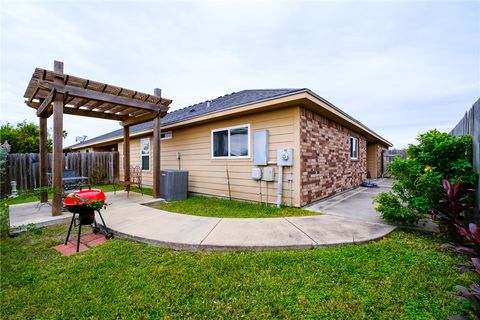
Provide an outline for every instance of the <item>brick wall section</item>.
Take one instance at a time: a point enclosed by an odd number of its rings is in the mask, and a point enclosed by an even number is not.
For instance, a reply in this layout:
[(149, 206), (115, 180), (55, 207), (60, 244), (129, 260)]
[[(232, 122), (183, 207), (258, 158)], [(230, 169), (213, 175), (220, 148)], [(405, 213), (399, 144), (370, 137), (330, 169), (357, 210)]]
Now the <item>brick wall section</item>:
[[(354, 132), (324, 117), (309, 110), (302, 108), (300, 118), (301, 178), (301, 205), (303, 206), (310, 203), (360, 185), (366, 178), (366, 142), (365, 138)], [(350, 160), (350, 136), (359, 138), (359, 153), (358, 160)]]

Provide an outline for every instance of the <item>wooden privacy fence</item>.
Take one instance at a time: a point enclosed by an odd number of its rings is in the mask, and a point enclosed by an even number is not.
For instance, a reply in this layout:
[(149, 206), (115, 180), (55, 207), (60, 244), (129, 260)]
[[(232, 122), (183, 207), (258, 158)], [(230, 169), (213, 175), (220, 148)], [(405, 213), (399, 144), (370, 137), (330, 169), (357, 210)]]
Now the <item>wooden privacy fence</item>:
[[(65, 155), (63, 161), (64, 169), (75, 170), (75, 175), (80, 176), (89, 177), (90, 183), (105, 183), (112, 182), (118, 179), (119, 175), (119, 157), (118, 152), (89, 152), (85, 153), (69, 153)], [(7, 156), (6, 177), (2, 188), (2, 192), (10, 192), (10, 181), (16, 181), (18, 190), (27, 190), (34, 189), (39, 187), (39, 154), (35, 153), (27, 153), (25, 154), (10, 154)], [(47, 171), (51, 173), (52, 156), (48, 153), (48, 167)]]
[[(450, 134), (457, 136), (468, 135), (472, 136), (473, 140), (473, 164), (474, 170), (478, 173), (480, 173), (480, 99), (478, 99), (459, 122), (453, 129)], [(476, 192), (476, 204), (477, 208), (480, 208), (480, 179), (479, 179)]]
[(400, 157), (404, 159), (406, 159), (407, 155), (405, 151), (403, 150), (395, 149), (391, 149), (393, 150), (385, 150), (383, 151), (382, 172), (382, 177), (388, 177), (388, 164), (393, 161), (396, 157)]

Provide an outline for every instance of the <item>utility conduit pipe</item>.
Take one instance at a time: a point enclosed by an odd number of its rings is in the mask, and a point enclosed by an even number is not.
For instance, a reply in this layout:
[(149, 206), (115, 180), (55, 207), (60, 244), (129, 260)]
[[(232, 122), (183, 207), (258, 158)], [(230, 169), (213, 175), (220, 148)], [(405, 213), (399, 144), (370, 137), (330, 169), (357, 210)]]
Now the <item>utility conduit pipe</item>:
[(278, 167), (278, 177), (277, 196), (277, 207), (280, 208), (282, 203), (282, 199), (283, 183), (283, 167), (284, 166), (280, 165)]

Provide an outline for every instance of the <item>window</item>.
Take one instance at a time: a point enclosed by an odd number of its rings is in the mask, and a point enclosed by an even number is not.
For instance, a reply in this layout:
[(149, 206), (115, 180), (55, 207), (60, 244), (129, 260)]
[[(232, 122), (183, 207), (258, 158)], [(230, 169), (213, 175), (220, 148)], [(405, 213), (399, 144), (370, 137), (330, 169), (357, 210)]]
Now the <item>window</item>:
[(150, 166), (150, 139), (148, 138), (144, 138), (146, 139), (141, 139), (140, 143), (141, 155), (141, 162), (142, 170), (149, 170)]
[(165, 140), (172, 139), (172, 131), (167, 131), (165, 132), (161, 132), (161, 140)]
[(358, 138), (350, 137), (350, 158), (355, 160), (358, 159)]
[(212, 158), (247, 158), (250, 154), (250, 125), (242, 125), (233, 127), (212, 130)]

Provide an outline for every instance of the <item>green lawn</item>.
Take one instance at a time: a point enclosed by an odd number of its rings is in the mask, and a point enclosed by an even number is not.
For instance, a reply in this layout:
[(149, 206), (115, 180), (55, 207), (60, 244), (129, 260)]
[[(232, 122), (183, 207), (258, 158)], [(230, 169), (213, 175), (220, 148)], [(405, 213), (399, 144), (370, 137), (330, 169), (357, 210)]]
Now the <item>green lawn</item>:
[(440, 241), (426, 235), (401, 231), (396, 231), (383, 240), (366, 244), (304, 251), (209, 253), (178, 252), (123, 240), (114, 239), (103, 245), (77, 255), (64, 257), (50, 248), (61, 243), (66, 233), (67, 225), (56, 225), (36, 232), (32, 231), (15, 238), (0, 240), (1, 262), (0, 319), (182, 319), (188, 318), (207, 319), (277, 319), (281, 318), (300, 319), (444, 319), (448, 315), (465, 313), (461, 300), (446, 296), (455, 284), (468, 284), (472, 277), (468, 274), (460, 275), (454, 266), (464, 260), (440, 248)]
[(305, 216), (318, 215), (318, 212), (298, 208), (288, 207), (284, 207), (278, 208), (274, 206), (266, 206), (265, 204), (253, 203), (242, 201), (238, 201), (219, 198), (199, 196), (192, 196), (185, 200), (169, 202), (156, 203), (149, 205), (155, 208), (167, 211), (200, 216), (233, 218), (262, 218), (275, 217), (298, 216)]

